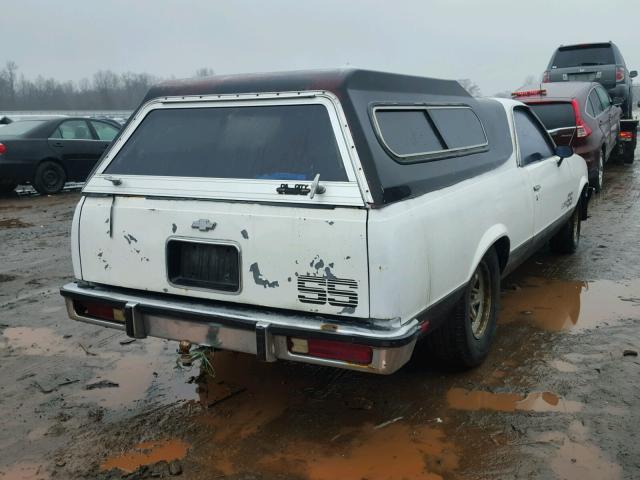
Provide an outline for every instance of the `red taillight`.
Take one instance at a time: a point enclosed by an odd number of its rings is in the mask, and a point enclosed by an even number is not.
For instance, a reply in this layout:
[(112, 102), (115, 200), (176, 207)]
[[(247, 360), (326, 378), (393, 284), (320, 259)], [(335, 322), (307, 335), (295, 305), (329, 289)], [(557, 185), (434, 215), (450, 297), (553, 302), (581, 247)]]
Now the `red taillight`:
[(542, 79), (542, 83), (549, 83), (550, 76), (550, 72), (548, 71), (544, 71), (543, 74)]
[(625, 77), (625, 71), (624, 67), (617, 67), (616, 70), (616, 81), (619, 82), (624, 81)]
[(84, 302), (74, 301), (74, 308), (78, 314), (104, 320), (115, 322), (124, 322), (124, 311), (120, 308), (114, 308), (113, 306), (105, 304), (89, 302)]
[(619, 138), (623, 141), (632, 141), (634, 137), (634, 133), (630, 131), (619, 132)]
[(372, 360), (373, 351), (370, 346), (349, 343), (331, 340), (315, 339), (311, 339), (289, 338), (289, 351), (295, 354), (300, 354), (319, 358), (335, 360), (364, 365), (370, 364)]
[(579, 105), (576, 99), (572, 99), (572, 105), (574, 112), (576, 124), (576, 136), (579, 138), (585, 138), (591, 135), (592, 131), (590, 127), (584, 122), (581, 116)]
[(4, 144), (0, 143), (0, 155), (4, 154), (6, 151), (6, 146)]
[(547, 94), (547, 91), (544, 89), (532, 89), (534, 90), (529, 90), (519, 91), (513, 92), (511, 95), (516, 98), (518, 97), (539, 96), (543, 96)]

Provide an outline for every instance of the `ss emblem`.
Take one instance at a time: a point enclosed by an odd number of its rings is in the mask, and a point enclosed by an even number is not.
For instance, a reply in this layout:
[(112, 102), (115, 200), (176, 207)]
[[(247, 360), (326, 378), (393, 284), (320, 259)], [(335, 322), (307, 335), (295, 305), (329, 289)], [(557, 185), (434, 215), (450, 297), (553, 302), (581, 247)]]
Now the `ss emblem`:
[(303, 303), (323, 305), (329, 302), (329, 305), (341, 307), (356, 307), (358, 303), (357, 284), (356, 280), (346, 279), (342, 279), (335, 277), (330, 278), (304, 275), (298, 277), (298, 300)]

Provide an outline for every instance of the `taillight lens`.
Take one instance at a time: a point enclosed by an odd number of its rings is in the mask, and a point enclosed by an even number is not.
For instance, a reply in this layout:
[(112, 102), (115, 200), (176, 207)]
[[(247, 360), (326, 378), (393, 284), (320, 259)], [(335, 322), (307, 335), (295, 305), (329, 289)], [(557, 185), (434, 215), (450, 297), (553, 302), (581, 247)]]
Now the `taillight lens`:
[(572, 99), (572, 105), (574, 112), (576, 124), (576, 136), (579, 138), (585, 138), (591, 135), (592, 131), (590, 127), (585, 123), (581, 116), (580, 109), (579, 105), (576, 99)]
[(632, 141), (634, 137), (634, 133), (630, 131), (619, 132), (619, 138), (623, 141)]
[(6, 146), (4, 144), (0, 143), (0, 155), (4, 154), (6, 151)]
[(370, 346), (330, 340), (316, 339), (289, 338), (289, 350), (291, 353), (304, 355), (318, 358), (342, 361), (356, 364), (367, 365), (371, 363), (373, 354), (373, 350)]
[(542, 83), (549, 83), (550, 73), (549, 71), (544, 71), (543, 74), (542, 79)]
[(624, 67), (617, 67), (616, 70), (616, 81), (619, 82), (624, 81), (625, 77), (625, 71)]

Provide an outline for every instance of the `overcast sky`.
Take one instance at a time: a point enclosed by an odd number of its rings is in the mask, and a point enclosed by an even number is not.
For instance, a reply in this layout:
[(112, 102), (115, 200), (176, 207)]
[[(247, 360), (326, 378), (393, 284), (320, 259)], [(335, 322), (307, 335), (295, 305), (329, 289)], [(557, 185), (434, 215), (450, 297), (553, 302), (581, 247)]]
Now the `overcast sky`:
[(163, 77), (190, 77), (197, 68), (210, 67), (217, 73), (229, 73), (351, 66), (451, 79), (470, 78), (478, 84), (485, 96), (518, 87), (528, 74), (539, 75), (545, 68), (554, 48), (561, 44), (612, 40), (620, 47), (630, 69), (640, 68), (640, 0), (388, 0), (384, 1), (344, 0), (305, 1), (213, 0), (0, 0), (0, 64), (13, 59), (28, 78), (41, 75), (62, 80), (78, 80), (100, 70), (146, 72)]

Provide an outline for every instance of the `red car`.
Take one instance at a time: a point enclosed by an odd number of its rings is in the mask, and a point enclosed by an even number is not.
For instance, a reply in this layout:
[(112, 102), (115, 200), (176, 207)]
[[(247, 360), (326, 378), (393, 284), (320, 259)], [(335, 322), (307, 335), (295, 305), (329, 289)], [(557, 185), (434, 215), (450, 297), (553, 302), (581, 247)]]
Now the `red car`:
[(613, 103), (606, 90), (597, 82), (564, 82), (562, 83), (545, 83), (543, 89), (525, 90), (515, 92), (511, 95), (516, 99), (528, 105), (542, 121), (557, 145), (571, 145), (577, 153), (585, 159), (588, 168), (590, 184), (599, 192), (602, 188), (604, 164), (608, 161), (617, 143), (620, 130), (621, 108)]

